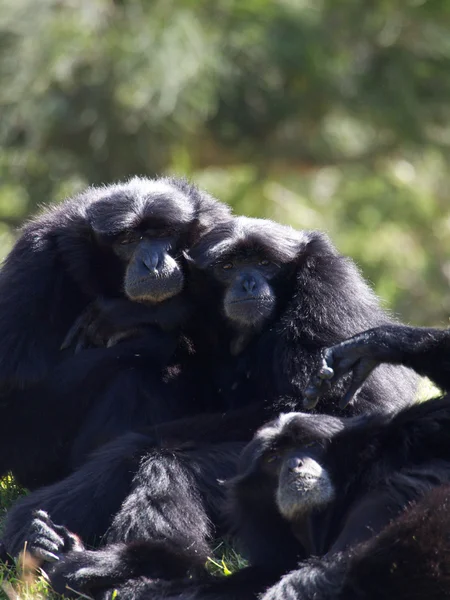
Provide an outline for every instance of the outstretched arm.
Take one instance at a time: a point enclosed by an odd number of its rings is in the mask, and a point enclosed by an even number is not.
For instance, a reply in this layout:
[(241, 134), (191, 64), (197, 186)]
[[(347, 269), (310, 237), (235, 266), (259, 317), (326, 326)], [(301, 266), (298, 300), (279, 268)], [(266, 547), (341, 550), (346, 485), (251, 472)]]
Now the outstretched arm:
[(330, 386), (349, 372), (353, 373), (350, 385), (340, 403), (341, 408), (345, 408), (353, 399), (371, 372), (382, 363), (402, 365), (412, 369), (421, 375), (428, 377), (445, 390), (450, 389), (450, 330), (411, 327), (399, 325), (387, 325), (363, 332), (325, 351), (321, 368), (311, 379), (304, 393), (305, 398), (304, 403), (305, 408), (312, 409)]

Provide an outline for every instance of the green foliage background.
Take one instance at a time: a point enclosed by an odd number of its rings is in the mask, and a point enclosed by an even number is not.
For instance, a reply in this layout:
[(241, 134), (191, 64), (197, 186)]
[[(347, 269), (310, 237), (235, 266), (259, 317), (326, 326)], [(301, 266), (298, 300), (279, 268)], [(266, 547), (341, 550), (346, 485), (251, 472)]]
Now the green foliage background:
[(165, 0), (0, 0), (0, 254), (4, 256), (14, 238), (14, 228), (43, 203), (56, 202), (91, 183), (109, 182), (135, 174), (186, 173), (241, 213), (274, 218), (301, 228), (327, 229), (342, 252), (352, 255), (389, 305), (405, 320), (419, 324), (448, 325), (450, 298), (450, 211), (448, 158), (450, 153), (450, 2), (439, 0)]

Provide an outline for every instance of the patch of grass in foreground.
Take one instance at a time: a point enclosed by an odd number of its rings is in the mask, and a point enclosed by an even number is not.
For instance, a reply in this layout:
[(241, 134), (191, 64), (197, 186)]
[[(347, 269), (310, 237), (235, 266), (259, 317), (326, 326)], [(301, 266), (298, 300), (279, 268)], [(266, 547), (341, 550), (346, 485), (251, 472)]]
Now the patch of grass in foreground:
[[(64, 597), (52, 592), (44, 574), (40, 575), (32, 558), (28, 556), (24, 561), (19, 559), (16, 567), (10, 567), (0, 563), (0, 600), (64, 600)], [(214, 548), (214, 554), (208, 560), (206, 567), (209, 572), (217, 576), (226, 576), (246, 566), (246, 561), (234, 550), (229, 542), (225, 540), (219, 540)], [(10, 506), (21, 496), (25, 494), (26, 490), (17, 485), (12, 475), (6, 475), (0, 482), (0, 531), (1, 531), (5, 515)], [(86, 597), (80, 595), (78, 600), (86, 600)]]
[(0, 479), (0, 534), (2, 529), (4, 518), (8, 509), (18, 498), (26, 493), (26, 490), (17, 484), (11, 474), (7, 474), (4, 478)]
[[(44, 573), (39, 570), (38, 566), (30, 555), (20, 557), (15, 568), (0, 564), (0, 600), (65, 600), (64, 596), (59, 595), (52, 591)], [(244, 567), (247, 563), (226, 541), (220, 541), (214, 551), (214, 555), (208, 559), (206, 567), (209, 572), (216, 576), (227, 576)], [(79, 595), (75, 600), (89, 600), (87, 596)]]
[(243, 568), (248, 565), (247, 561), (233, 548), (229, 541), (224, 539), (218, 541), (215, 547), (213, 556), (209, 558), (206, 567), (211, 574), (218, 576), (227, 576)]
[(0, 598), (3, 600), (63, 600), (63, 597), (52, 592), (45, 575), (38, 570), (35, 562), (28, 554), (25, 558), (18, 560), (18, 564), (14, 567), (0, 566)]
[[(29, 555), (18, 560), (17, 565), (12, 567), (0, 563), (0, 600), (62, 600), (62, 597), (52, 593), (48, 583), (44, 575), (40, 575), (35, 562)], [(26, 495), (26, 490), (17, 484), (11, 474), (9, 474), (0, 480), (0, 533), (2, 529), (5, 516), (7, 511), (14, 502), (21, 496)]]

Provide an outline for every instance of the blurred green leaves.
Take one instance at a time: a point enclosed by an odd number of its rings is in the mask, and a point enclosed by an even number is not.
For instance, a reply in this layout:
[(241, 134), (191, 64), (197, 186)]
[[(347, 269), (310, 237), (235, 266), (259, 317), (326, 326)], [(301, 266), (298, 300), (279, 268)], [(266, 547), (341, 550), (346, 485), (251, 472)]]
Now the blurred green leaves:
[(41, 204), (56, 201), (91, 183), (108, 182), (135, 174), (186, 173), (244, 214), (271, 217), (298, 227), (326, 229), (342, 251), (352, 255), (379, 292), (400, 316), (415, 323), (448, 324), (450, 297), (450, 211), (448, 161), (450, 149), (450, 2), (442, 1), (337, 0), (152, 0), (0, 0), (0, 254), (4, 254), (12, 241), (12, 229)]

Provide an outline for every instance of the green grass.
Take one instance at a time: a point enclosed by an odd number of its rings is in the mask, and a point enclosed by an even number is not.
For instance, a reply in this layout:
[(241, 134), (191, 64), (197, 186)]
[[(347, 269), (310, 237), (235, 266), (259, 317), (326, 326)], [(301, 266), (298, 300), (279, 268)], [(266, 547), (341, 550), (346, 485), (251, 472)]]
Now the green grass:
[(219, 576), (227, 576), (240, 569), (244, 568), (248, 564), (246, 560), (242, 558), (242, 556), (234, 550), (231, 544), (227, 540), (223, 539), (224, 540), (219, 540), (214, 548), (213, 556), (209, 558), (206, 566), (208, 571), (213, 574)]
[(27, 492), (16, 483), (12, 475), (8, 475), (1, 479), (0, 480), (0, 533), (2, 528), (4, 518), (7, 511), (14, 501)]
[[(64, 600), (64, 597), (52, 592), (46, 579), (45, 574), (40, 571), (29, 556), (25, 565), (20, 559), (15, 567), (8, 567), (0, 563), (0, 600)], [(206, 567), (209, 572), (217, 576), (226, 576), (246, 566), (246, 562), (232, 547), (227, 540), (219, 540), (215, 546), (213, 555), (209, 558)], [(27, 493), (24, 489), (18, 486), (11, 475), (7, 476), (0, 480), (0, 532), (7, 511), (17, 498)], [(78, 600), (85, 600), (85, 597), (80, 595)]]
[[(34, 562), (30, 556), (18, 560), (17, 565), (11, 568), (0, 564), (0, 600), (65, 600), (64, 596), (60, 596), (52, 591), (44, 574)], [(206, 567), (211, 574), (221, 577), (227, 576), (244, 567), (247, 563), (231, 546), (227, 541), (223, 540), (218, 542), (213, 555), (208, 560)], [(87, 596), (80, 595), (77, 600), (87, 600)], [(24, 565), (23, 560), (27, 561)]]
[[(42, 599), (57, 600), (62, 600), (63, 597), (51, 592), (44, 575), (36, 575), (32, 565), (25, 565), (25, 569), (20, 563), (15, 569), (0, 565), (0, 600), (38, 600)], [(209, 558), (206, 566), (209, 572), (217, 576), (226, 576), (246, 566), (246, 562), (233, 548), (227, 540), (219, 540), (214, 548), (213, 556)], [(27, 492), (16, 484), (13, 476), (9, 475), (0, 480), (0, 532), (6, 512), (15, 500)], [(439, 394), (439, 389), (428, 379), (423, 378), (420, 383), (417, 398), (419, 402), (425, 401)], [(79, 596), (80, 600), (85, 597)]]
[[(46, 599), (57, 600), (57, 595), (52, 593), (44, 575), (40, 571), (36, 569), (36, 565), (32, 560), (25, 557), (22, 561), (18, 561), (18, 564), (14, 567), (8, 567), (0, 563), (0, 600), (33, 600)], [(18, 485), (15, 481), (12, 475), (8, 475), (0, 480), (0, 533), (3, 526), (4, 519), (7, 511), (14, 502), (21, 496), (26, 495), (26, 490)]]

